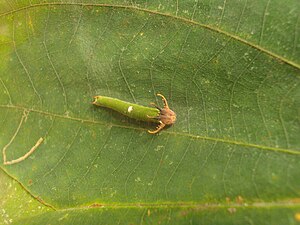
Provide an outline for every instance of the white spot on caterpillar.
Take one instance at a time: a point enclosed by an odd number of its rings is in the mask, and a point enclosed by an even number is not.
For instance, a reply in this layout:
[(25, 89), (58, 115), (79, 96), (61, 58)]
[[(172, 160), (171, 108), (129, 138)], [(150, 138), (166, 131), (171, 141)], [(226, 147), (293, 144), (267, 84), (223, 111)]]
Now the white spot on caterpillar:
[(128, 113), (132, 112), (133, 108), (133, 106), (129, 106), (128, 109)]

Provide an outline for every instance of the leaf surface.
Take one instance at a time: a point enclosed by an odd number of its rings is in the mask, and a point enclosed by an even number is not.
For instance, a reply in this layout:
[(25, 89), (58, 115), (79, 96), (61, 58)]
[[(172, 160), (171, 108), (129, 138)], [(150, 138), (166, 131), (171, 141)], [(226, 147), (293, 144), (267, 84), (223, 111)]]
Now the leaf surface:
[[(1, 58), (0, 67), (0, 149), (6, 149), (8, 160), (16, 159), (30, 150), (40, 138), (45, 139), (30, 157), (20, 163), (9, 166), (1, 165), (1, 169), (20, 183), (24, 192), (28, 191), (35, 201), (43, 203), (49, 211), (21, 218), (18, 222), (23, 225), (27, 221), (38, 224), (53, 220), (68, 224), (97, 223), (98, 219), (104, 222), (109, 218), (115, 218), (122, 223), (187, 223), (220, 224), (262, 223), (268, 214), (272, 219), (269, 224), (276, 224), (280, 218), (286, 224), (293, 224), (298, 220), (300, 187), (300, 124), (300, 93), (299, 80), (300, 76), (299, 1), (244, 1), (166, 1), (136, 2), (116, 1), (98, 2), (84, 1), (80, 3), (73, 1), (52, 2), (28, 1), (12, 2), (0, 1), (0, 54)], [(106, 109), (94, 107), (91, 103), (94, 95), (104, 95), (147, 106), (151, 102), (162, 105), (156, 93), (165, 94), (171, 108), (177, 113), (177, 123), (157, 135), (148, 134), (147, 129), (153, 129), (155, 125), (132, 120)]]

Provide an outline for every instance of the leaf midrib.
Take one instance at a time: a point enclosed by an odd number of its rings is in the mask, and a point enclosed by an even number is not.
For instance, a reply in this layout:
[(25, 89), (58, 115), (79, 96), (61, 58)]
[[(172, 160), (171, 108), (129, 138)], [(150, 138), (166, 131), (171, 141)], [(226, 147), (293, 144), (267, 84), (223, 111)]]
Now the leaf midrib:
[[(93, 6), (94, 7), (101, 7), (114, 8), (134, 10), (140, 11), (148, 13), (162, 16), (171, 18), (182, 21), (182, 22), (198, 26), (226, 36), (230, 38), (240, 42), (262, 52), (270, 56), (275, 59), (283, 62), (284, 63), (300, 70), (300, 64), (290, 60), (277, 54), (272, 52), (271, 51), (251, 42), (244, 39), (236, 35), (231, 33), (212, 26), (195, 21), (182, 17), (174, 15), (156, 11), (151, 10), (144, 8), (140, 8), (136, 6), (124, 5), (111, 4), (99, 3), (100, 4), (92, 3), (82, 3), (60, 2), (46, 2), (42, 3), (32, 4), (31, 5), (23, 7), (0, 14), (0, 17), (19, 12), (25, 10), (38, 7), (57, 6), (70, 6), (89, 7)], [(300, 74), (296, 74), (297, 77)]]
[[(300, 151), (298, 151), (295, 149), (291, 149), (279, 148), (268, 146), (250, 143), (228, 139), (218, 138), (213, 137), (196, 135), (187, 133), (182, 133), (166, 131), (162, 131), (165, 133), (169, 134), (169, 135), (189, 137), (189, 138), (197, 140), (204, 140), (224, 143), (241, 146), (263, 150), (276, 152), (295, 155), (300, 155)], [(139, 127), (126, 126), (126, 125), (113, 124), (100, 121), (95, 121), (87, 119), (84, 119), (76, 117), (67, 116), (51, 112), (48, 112), (40, 110), (27, 108), (22, 106), (12, 105), (0, 105), (1, 108), (12, 109), (23, 111), (31, 112), (53, 117), (76, 121), (83, 123), (87, 123), (103, 125), (104, 126), (121, 128), (138, 130), (141, 131), (147, 131), (147, 129)]]
[(180, 208), (203, 209), (210, 209), (233, 208), (270, 208), (293, 207), (300, 207), (300, 202), (295, 202), (292, 200), (290, 201), (281, 201), (261, 202), (249, 202), (237, 203), (233, 202), (225, 203), (219, 202), (221, 203), (209, 202), (205, 203), (187, 202), (169, 202), (163, 203), (165, 202), (151, 203), (139, 203), (141, 202), (133, 203), (112, 203), (114, 204), (93, 203), (92, 205), (66, 208), (56, 209), (58, 211), (64, 211), (88, 209), (97, 208), (154, 208)]

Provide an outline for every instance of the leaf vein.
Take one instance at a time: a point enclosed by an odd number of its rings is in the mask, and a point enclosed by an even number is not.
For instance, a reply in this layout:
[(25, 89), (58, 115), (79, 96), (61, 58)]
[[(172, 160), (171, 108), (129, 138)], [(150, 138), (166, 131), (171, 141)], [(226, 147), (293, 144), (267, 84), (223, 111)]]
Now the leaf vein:
[[(225, 143), (229, 144), (236, 145), (263, 150), (271, 151), (281, 153), (297, 155), (300, 155), (300, 151), (295, 149), (288, 149), (263, 145), (259, 144), (247, 143), (245, 142), (228, 139), (205, 136), (204, 136), (193, 134), (175, 132), (165, 131), (163, 132), (167, 134), (173, 134), (171, 135), (178, 136), (189, 137), (196, 140), (201, 140), (216, 141), (221, 143)], [(0, 108), (7, 108), (24, 111), (25, 110), (29, 112), (34, 112), (42, 115), (65, 119), (75, 121), (82, 123), (86, 123), (97, 124), (105, 126), (115, 127), (127, 129), (133, 129), (142, 131), (146, 131), (147, 129), (137, 127), (133, 127), (124, 125), (111, 124), (99, 121), (95, 121), (88, 119), (84, 119), (76, 117), (72, 117), (39, 110), (33, 109), (29, 109), (22, 106), (8, 105), (1, 105), (0, 103)]]
[(231, 33), (212, 26), (188, 19), (183, 17), (175, 16), (171, 14), (150, 10), (151, 9), (140, 8), (136, 6), (122, 5), (107, 4), (97, 3), (82, 3), (60, 2), (45, 2), (41, 3), (31, 4), (28, 6), (21, 7), (17, 9), (13, 10), (0, 14), (0, 17), (8, 15), (15, 13), (32, 8), (50, 6), (57, 6), (61, 5), (70, 6), (83, 6), (88, 7), (92, 6), (96, 7), (119, 8), (124, 9), (135, 10), (149, 13), (162, 16), (173, 18), (180, 21), (191, 24), (196, 25), (214, 32), (219, 33), (234, 39), (240, 42), (253, 48), (263, 52), (268, 55), (300, 70), (300, 65), (297, 63), (275, 53), (274, 53), (267, 49), (256, 44)]

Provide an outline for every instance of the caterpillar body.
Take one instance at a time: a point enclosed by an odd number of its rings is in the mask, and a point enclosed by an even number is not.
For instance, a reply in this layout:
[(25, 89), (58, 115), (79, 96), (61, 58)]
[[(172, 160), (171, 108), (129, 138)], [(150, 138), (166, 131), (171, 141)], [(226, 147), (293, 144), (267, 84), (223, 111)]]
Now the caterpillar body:
[(149, 133), (153, 134), (157, 133), (161, 130), (167, 125), (172, 125), (176, 120), (176, 116), (175, 112), (170, 109), (167, 102), (166, 98), (160, 94), (156, 94), (161, 97), (164, 103), (164, 107), (162, 109), (153, 103), (149, 103), (155, 107), (148, 107), (135, 104), (124, 101), (114, 98), (103, 96), (96, 96), (95, 95), (93, 105), (109, 108), (131, 118), (143, 121), (149, 122), (158, 123), (156, 130), (152, 131), (148, 130)]

